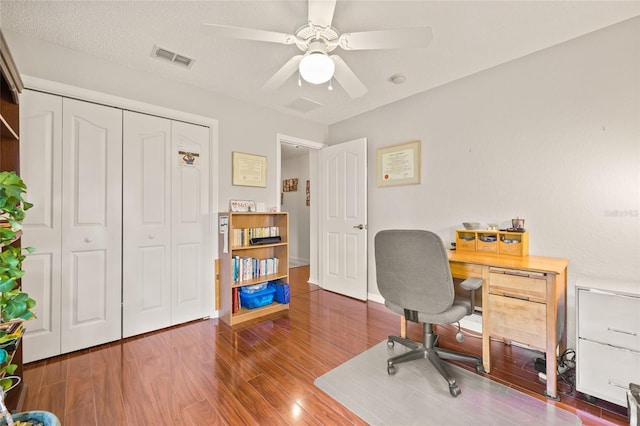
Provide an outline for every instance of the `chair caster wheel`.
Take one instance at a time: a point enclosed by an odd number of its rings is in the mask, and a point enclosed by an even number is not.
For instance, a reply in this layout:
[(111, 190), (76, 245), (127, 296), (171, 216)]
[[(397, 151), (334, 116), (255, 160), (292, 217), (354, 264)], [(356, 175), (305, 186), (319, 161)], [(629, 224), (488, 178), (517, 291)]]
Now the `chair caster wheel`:
[(388, 375), (394, 375), (396, 372), (395, 366), (391, 364), (390, 363), (387, 367), (387, 371)]
[(483, 365), (481, 364), (477, 364), (475, 367), (477, 373), (486, 373), (486, 370), (485, 370)]
[(461, 394), (461, 390), (460, 389), (457, 385), (454, 385), (449, 387), (450, 394), (454, 397), (456, 397), (460, 395)]
[(392, 339), (388, 339), (387, 344), (388, 348), (393, 348), (394, 346), (394, 341)]

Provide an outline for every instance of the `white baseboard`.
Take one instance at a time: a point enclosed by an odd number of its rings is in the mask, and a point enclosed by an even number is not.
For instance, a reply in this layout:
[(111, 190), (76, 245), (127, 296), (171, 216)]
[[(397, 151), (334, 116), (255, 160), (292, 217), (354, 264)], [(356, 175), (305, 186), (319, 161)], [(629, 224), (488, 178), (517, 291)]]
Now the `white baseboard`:
[(369, 301), (373, 301), (379, 303), (384, 304), (384, 299), (381, 295), (377, 294), (368, 293), (367, 297)]
[(309, 265), (310, 263), (309, 259), (306, 259), (294, 257), (290, 257), (289, 260), (289, 266), (290, 268), (294, 267), (301, 266)]

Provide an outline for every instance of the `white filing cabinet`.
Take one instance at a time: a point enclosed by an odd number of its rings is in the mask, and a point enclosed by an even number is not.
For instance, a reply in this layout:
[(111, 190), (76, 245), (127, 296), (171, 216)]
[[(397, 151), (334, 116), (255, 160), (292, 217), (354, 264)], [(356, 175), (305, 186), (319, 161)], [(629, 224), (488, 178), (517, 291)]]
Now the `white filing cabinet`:
[(630, 382), (640, 383), (640, 282), (619, 281), (592, 277), (580, 277), (576, 285), (577, 339), (576, 362), (576, 388), (588, 398), (595, 397), (623, 406), (627, 406), (627, 392)]

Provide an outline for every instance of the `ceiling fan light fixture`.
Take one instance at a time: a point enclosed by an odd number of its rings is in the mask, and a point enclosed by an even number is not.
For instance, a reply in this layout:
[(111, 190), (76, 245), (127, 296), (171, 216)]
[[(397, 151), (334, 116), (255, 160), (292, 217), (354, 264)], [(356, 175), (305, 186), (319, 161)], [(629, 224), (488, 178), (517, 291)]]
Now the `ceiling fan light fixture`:
[(305, 55), (300, 62), (299, 69), (300, 74), (305, 81), (314, 84), (321, 84), (327, 82), (332, 78), (335, 71), (335, 65), (332, 59), (327, 54), (320, 52), (312, 52), (312, 53)]

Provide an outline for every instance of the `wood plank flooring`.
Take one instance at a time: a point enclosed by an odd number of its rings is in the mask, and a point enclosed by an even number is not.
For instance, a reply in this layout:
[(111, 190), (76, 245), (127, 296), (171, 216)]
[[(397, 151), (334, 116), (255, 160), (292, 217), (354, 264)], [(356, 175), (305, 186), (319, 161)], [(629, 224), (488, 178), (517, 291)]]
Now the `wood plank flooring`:
[[(230, 328), (215, 319), (199, 321), (26, 365), (24, 379), (28, 390), (24, 410), (39, 409), (54, 412), (65, 426), (113, 425), (189, 425), (284, 424), (361, 425), (365, 423), (313, 385), (316, 378), (383, 340), (390, 334), (399, 334), (399, 318), (379, 303), (358, 301), (319, 289), (307, 283), (308, 267), (292, 269), (290, 279), (292, 300), (290, 312)], [(542, 394), (545, 385), (539, 381), (532, 360), (533, 352), (493, 341), (492, 352), (493, 371), (488, 377), (546, 401)], [(626, 409), (603, 403), (589, 404), (575, 392), (561, 395), (561, 402), (551, 402), (577, 414), (586, 425), (611, 424), (628, 424)], [(456, 342), (454, 327), (438, 327), (441, 345), (480, 355), (481, 339), (469, 335), (464, 343)], [(416, 324), (409, 324), (409, 338), (421, 339), (421, 328)]]

